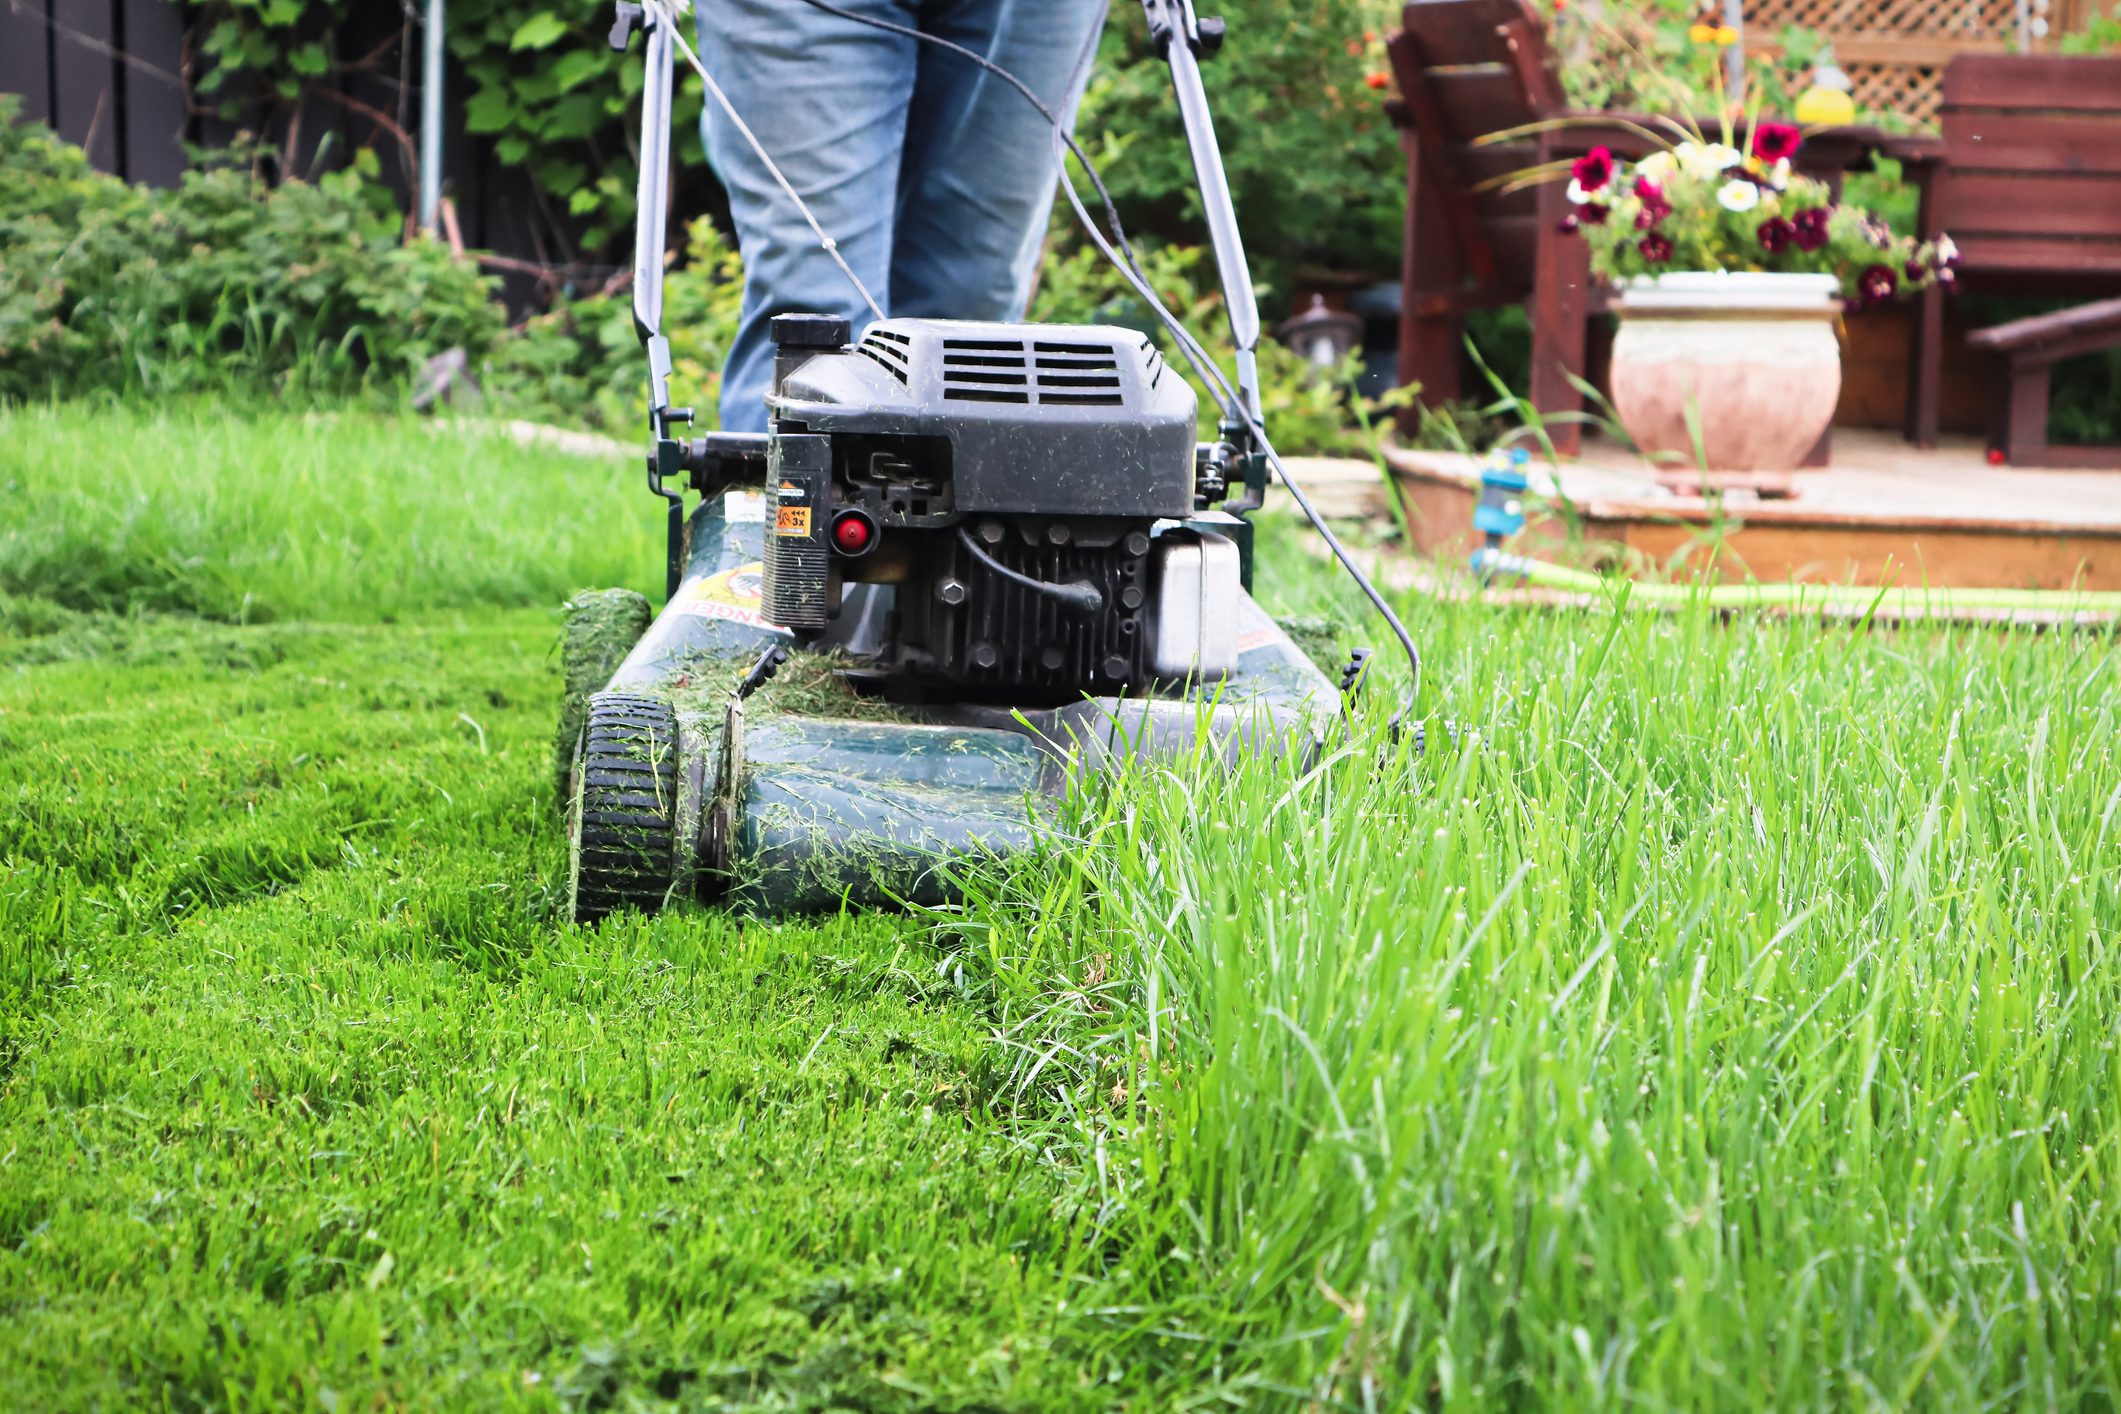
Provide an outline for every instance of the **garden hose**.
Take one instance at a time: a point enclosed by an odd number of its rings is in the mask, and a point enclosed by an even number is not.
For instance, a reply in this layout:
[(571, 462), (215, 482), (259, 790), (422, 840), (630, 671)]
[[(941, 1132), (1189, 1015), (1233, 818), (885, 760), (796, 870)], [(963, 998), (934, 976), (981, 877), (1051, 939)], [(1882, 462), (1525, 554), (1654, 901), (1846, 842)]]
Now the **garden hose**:
[[(1844, 612), (1859, 615), (1880, 611), (1895, 617), (1929, 617), (1969, 611), (2105, 615), (2121, 615), (2121, 592), (2065, 590), (1875, 586), (1789, 583), (1698, 584), (1630, 582), (1626, 597), (1627, 604), (1658, 608), (1700, 602), (1713, 609), (1765, 609)], [(1616, 581), (1603, 576), (1484, 546), (1472, 556), (1473, 572), (1484, 581), (1514, 580), (1530, 587), (1573, 593), (1611, 595)]]

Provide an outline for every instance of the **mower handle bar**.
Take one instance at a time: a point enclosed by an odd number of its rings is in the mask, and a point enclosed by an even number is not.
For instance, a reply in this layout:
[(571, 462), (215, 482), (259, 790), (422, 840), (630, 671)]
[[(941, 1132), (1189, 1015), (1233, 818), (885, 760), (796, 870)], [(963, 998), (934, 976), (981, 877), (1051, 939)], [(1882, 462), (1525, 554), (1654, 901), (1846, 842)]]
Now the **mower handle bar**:
[[(1198, 19), (1191, 0), (1142, 0), (1152, 42), (1167, 62), (1216, 261), (1237, 359), (1237, 391), (1254, 420), (1262, 418), (1256, 358), (1261, 318), (1198, 59), (1220, 49), (1224, 31), (1220, 19)], [(647, 34), (633, 276), (634, 326), (649, 358), (651, 436), (659, 446), (667, 442), (671, 423), (691, 420), (682, 409), (673, 415), (667, 390), (672, 358), (662, 329), (664, 253), (668, 222), (670, 138), (675, 49), (669, 15), (659, 5), (620, 0), (609, 38), (612, 48), (623, 52), (635, 27)]]

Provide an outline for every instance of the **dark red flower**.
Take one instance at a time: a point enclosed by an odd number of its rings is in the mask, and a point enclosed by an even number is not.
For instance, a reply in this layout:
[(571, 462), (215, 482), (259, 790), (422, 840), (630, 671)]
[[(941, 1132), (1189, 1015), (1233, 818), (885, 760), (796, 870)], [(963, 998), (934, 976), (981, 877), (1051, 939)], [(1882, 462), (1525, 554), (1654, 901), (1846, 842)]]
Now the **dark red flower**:
[(1674, 252), (1673, 243), (1663, 235), (1652, 232), (1641, 239), (1638, 245), (1639, 252), (1647, 263), (1658, 264), (1670, 260)]
[(1778, 216), (1762, 222), (1756, 231), (1759, 243), (1768, 254), (1780, 254), (1791, 244), (1794, 234), (1794, 228), (1788, 220)]
[(1607, 221), (1610, 214), (1610, 207), (1597, 203), (1588, 203), (1578, 208), (1576, 214), (1582, 225), (1603, 226)]
[(1581, 224), (1577, 215), (1570, 214), (1563, 217), (1556, 225), (1557, 233), (1564, 236), (1574, 235), (1578, 233)]
[(1671, 214), (1672, 208), (1659, 185), (1647, 179), (1638, 178), (1635, 187), (1641, 206), (1635, 221), (1637, 229), (1649, 230)]
[(1874, 264), (1865, 269), (1858, 277), (1857, 289), (1865, 305), (1877, 305), (1889, 302), (1894, 296), (1898, 287), (1898, 277), (1892, 269), (1884, 265)]
[(1790, 124), (1769, 121), (1760, 123), (1755, 129), (1752, 154), (1765, 162), (1771, 163), (1794, 155), (1802, 144), (1802, 134), (1798, 128)]
[(1820, 207), (1801, 210), (1791, 218), (1793, 242), (1800, 251), (1815, 252), (1824, 247), (1828, 239), (1828, 224), (1831, 208)]
[(1930, 276), (1932, 272), (1929, 266), (1917, 259), (1910, 259), (1904, 264), (1903, 277), (1909, 285), (1914, 286), (1924, 283)]
[(1583, 191), (1588, 192), (1602, 189), (1612, 178), (1614, 167), (1613, 155), (1607, 147), (1599, 145), (1583, 156), (1576, 159), (1571, 168), (1571, 175)]

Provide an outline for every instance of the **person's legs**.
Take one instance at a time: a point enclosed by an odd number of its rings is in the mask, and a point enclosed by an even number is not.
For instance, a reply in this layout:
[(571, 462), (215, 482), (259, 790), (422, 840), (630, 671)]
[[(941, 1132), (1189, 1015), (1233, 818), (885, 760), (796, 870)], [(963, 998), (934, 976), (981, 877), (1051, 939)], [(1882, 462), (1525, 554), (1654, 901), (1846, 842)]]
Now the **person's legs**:
[[(1057, 184), (1052, 129), (1013, 87), (960, 56), (923, 44), (899, 180), (889, 310), (893, 315), (988, 319), (1021, 318)], [(1106, 10), (1106, 0), (931, 0), (921, 6), (922, 29), (984, 55), (1024, 81), (1055, 113), (1071, 123), (1088, 74), (1092, 49)]]
[[(891, 256), (902, 144), (917, 70), (915, 41), (838, 18), (792, 0), (700, 0), (697, 45), (703, 63), (880, 304), (891, 309)], [(736, 128), (709, 95), (701, 127), (710, 161), (728, 191), (746, 274), (741, 325), (725, 361), (721, 394), (722, 426), (731, 431), (764, 431), (767, 422), (762, 401), (771, 375), (770, 319), (781, 312), (844, 314), (859, 331), (871, 318), (859, 295)], [(844, 7), (903, 25), (916, 22), (912, 0), (835, 0)]]

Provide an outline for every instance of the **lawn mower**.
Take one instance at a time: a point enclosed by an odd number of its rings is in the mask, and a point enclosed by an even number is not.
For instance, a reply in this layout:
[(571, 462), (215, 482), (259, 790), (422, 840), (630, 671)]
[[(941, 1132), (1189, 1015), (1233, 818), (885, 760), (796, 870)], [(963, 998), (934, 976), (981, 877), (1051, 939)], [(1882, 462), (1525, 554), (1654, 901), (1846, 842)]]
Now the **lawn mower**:
[(1077, 778), (1145, 754), (1311, 752), (1362, 676), (1362, 654), (1332, 682), (1251, 598), (1252, 525), (1275, 458), (1260, 422), (1255, 358), (1259, 319), (1197, 61), (1219, 45), (1222, 27), (1179, 0), (1146, 0), (1153, 36), (1169, 63), (1238, 348), (1237, 379), (1216, 394), (1226, 413), (1214, 440), (1199, 440), (1196, 393), (1144, 333), (1116, 327), (879, 318), (858, 337), (843, 317), (789, 313), (772, 321), (776, 352), (767, 433), (686, 435), (691, 410), (672, 406), (661, 304), (673, 67), (682, 52), (721, 102), (665, 4), (621, 5), (614, 46), (645, 30), (647, 59), (633, 309), (650, 370), (649, 488), (668, 505), (667, 605), (651, 621), (641, 597), (610, 590), (574, 601), (566, 650), (573, 693), (560, 744), (572, 850), (571, 907), (578, 921), (690, 899), (771, 913), (945, 900), (954, 860), (1021, 849)]

